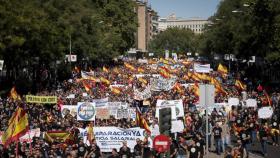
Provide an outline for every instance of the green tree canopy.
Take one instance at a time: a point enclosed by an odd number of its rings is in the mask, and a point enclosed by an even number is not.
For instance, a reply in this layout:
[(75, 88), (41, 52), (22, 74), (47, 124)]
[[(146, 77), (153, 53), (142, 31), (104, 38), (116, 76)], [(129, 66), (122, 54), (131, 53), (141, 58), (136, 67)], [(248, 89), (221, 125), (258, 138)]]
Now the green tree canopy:
[(196, 52), (198, 48), (198, 41), (199, 35), (195, 35), (190, 29), (174, 28), (168, 28), (168, 29), (162, 32), (155, 36), (152, 40), (149, 45), (149, 50), (156, 53), (158, 55), (162, 55), (164, 52), (164, 50), (167, 50), (176, 52), (180, 54), (188, 52)]

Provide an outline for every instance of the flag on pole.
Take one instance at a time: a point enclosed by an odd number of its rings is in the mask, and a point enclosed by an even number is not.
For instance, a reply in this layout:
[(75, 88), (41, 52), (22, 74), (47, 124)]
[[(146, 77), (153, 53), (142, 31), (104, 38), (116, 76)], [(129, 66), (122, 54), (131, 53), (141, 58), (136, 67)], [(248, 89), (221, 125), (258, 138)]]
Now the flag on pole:
[(107, 85), (110, 85), (110, 81), (106, 79), (103, 77), (101, 77), (100, 80), (101, 82)]
[(267, 92), (264, 90), (264, 94), (269, 106), (272, 106), (272, 101)]
[(151, 131), (147, 122), (145, 118), (143, 118), (142, 114), (139, 108), (140, 107), (136, 107), (136, 124), (141, 128), (145, 129), (145, 131), (149, 134), (151, 134)]
[(14, 100), (21, 100), (21, 98), (19, 94), (17, 93), (16, 88), (14, 85), (10, 91), (10, 98)]
[(92, 88), (90, 84), (85, 81), (87, 80), (85, 80), (82, 82), (84, 87), (87, 92), (89, 92), (91, 89)]
[(23, 108), (19, 107), (18, 107), (14, 113), (9, 121), (8, 127), (4, 134), (3, 132), (2, 138), (2, 142), (4, 146), (5, 147), (6, 147), (13, 142), (18, 141), (20, 137), (26, 134), (29, 129), (28, 118), (28, 116), (26, 112), (25, 112)]
[(219, 64), (218, 67), (218, 72), (222, 73), (223, 74), (227, 74), (228, 72), (228, 71), (227, 67), (222, 65), (223, 64)]
[(246, 89), (246, 85), (239, 80), (236, 80), (235, 82), (235, 86), (240, 90), (245, 90)]

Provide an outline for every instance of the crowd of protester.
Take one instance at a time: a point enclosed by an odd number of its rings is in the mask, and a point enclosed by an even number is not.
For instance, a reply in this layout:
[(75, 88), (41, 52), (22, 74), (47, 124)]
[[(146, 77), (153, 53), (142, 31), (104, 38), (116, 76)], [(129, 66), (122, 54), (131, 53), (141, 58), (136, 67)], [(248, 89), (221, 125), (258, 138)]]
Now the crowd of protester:
[[(205, 156), (206, 152), (206, 135), (208, 135), (208, 146), (210, 151), (214, 152), (218, 155), (224, 154), (225, 158), (238, 157), (249, 157), (248, 146), (260, 142), (264, 156), (267, 156), (267, 142), (271, 141), (273, 145), (278, 146), (279, 142), (280, 112), (279, 108), (280, 92), (268, 92), (269, 97), (267, 97), (267, 93), (263, 87), (256, 85), (250, 85), (247, 89), (239, 90), (234, 84), (235, 78), (245, 83), (251, 82), (244, 80), (244, 73), (231, 73), (226, 76), (216, 71), (211, 72), (211, 76), (219, 81), (226, 93), (216, 93), (215, 100), (216, 103), (226, 103), (230, 97), (234, 97), (239, 98), (240, 104), (232, 107), (224, 106), (216, 107), (209, 112), (209, 123), (208, 132), (206, 132), (205, 116), (205, 112), (203, 108), (198, 106), (198, 98), (192, 86), (181, 86), (187, 84), (207, 83), (207, 81), (197, 81), (187, 76), (188, 72), (192, 72), (192, 62), (180, 62), (176, 68), (170, 69), (170, 74), (177, 77), (176, 81), (181, 87), (178, 89), (174, 88), (169, 91), (152, 92), (152, 96), (145, 100), (139, 101), (134, 98), (134, 89), (144, 90), (149, 84), (151, 76), (143, 76), (141, 82), (134, 74), (158, 74), (158, 68), (154, 68), (150, 65), (160, 65), (159, 62), (140, 64), (136, 62), (131, 62), (132, 67), (128, 68), (124, 65), (113, 67), (104, 67), (85, 71), (93, 72), (97, 80), (82, 80), (81, 71), (77, 66), (73, 72), (74, 77), (59, 84), (59, 88), (48, 91), (42, 91), (36, 94), (44, 96), (58, 96), (58, 104), (38, 104), (25, 102), (25, 96), (22, 96), (21, 100), (15, 100), (9, 97), (0, 99), (0, 131), (6, 131), (8, 122), (13, 113), (18, 106), (23, 107), (28, 113), (30, 129), (40, 128), (41, 133), (54, 130), (67, 131), (71, 131), (75, 138), (73, 143), (69, 144), (57, 142), (48, 142), (44, 139), (42, 133), (40, 137), (34, 137), (32, 143), (22, 142), (18, 144), (15, 142), (11, 144), (5, 149), (1, 144), (0, 153), (0, 157), (24, 157), (33, 158), (42, 157), (46, 158), (65, 157), (70, 158), (74, 157), (91, 158), (105, 157), (107, 154), (101, 152), (94, 139), (92, 145), (86, 145), (80, 137), (78, 128), (84, 128), (88, 126), (88, 122), (79, 121), (69, 113), (63, 117), (61, 113), (61, 106), (66, 105), (74, 105), (78, 102), (109, 97), (109, 101), (127, 102), (131, 107), (139, 106), (143, 113), (143, 116), (147, 121), (150, 126), (151, 130), (158, 128), (158, 122), (155, 116), (156, 110), (156, 103), (158, 99), (173, 100), (182, 99), (184, 108), (185, 117), (183, 118), (185, 127), (184, 132), (171, 135), (170, 158), (179, 158), (201, 158)], [(160, 157), (161, 154), (150, 148), (147, 140), (143, 140), (137, 139), (135, 147), (127, 146), (125, 140), (121, 149), (112, 149), (109, 158), (121, 158)], [(137, 127), (135, 120), (131, 119), (116, 119), (111, 116), (108, 120), (95, 119), (95, 126), (115, 126), (125, 128)], [(257, 109), (270, 105), (274, 112), (273, 117), (269, 119), (259, 119)], [(257, 107), (247, 107), (242, 104), (243, 95), (246, 91), (246, 98), (257, 99)], [(110, 81), (110, 85), (126, 85), (117, 93), (113, 92), (108, 83), (104, 83), (97, 79), (102, 77)], [(71, 94), (75, 94), (75, 98), (67, 98)], [(90, 86), (89, 90), (85, 90), (85, 86)], [(88, 93), (87, 97), (83, 97), (83, 93)], [(165, 65), (175, 65), (171, 62)]]

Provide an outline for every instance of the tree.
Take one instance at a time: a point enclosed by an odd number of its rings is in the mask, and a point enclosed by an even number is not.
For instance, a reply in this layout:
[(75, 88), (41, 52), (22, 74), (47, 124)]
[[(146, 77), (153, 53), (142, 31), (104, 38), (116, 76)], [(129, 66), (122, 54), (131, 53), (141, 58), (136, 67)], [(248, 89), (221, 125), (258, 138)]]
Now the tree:
[(189, 51), (192, 52), (196, 52), (198, 47), (198, 43), (197, 40), (199, 37), (199, 36), (194, 34), (190, 29), (172, 28), (168, 28), (168, 29), (162, 32), (156, 36), (152, 40), (149, 45), (149, 50), (156, 53), (156, 55), (162, 55), (166, 49), (167, 50), (168, 50), (179, 53), (180, 54), (185, 53)]
[[(215, 15), (208, 20), (212, 20), (212, 26), (206, 28), (205, 34), (204, 36), (202, 50), (207, 53), (212, 53), (223, 54), (228, 53), (235, 54), (239, 57), (248, 58), (253, 55), (261, 57), (265, 57), (271, 60), (275, 60), (279, 59), (280, 55), (279, 42), (279, 36), (280, 32), (279, 27), (279, 17), (280, 5), (279, 1), (269, 0), (225, 0), (221, 2)], [(246, 6), (243, 4), (250, 4)]]

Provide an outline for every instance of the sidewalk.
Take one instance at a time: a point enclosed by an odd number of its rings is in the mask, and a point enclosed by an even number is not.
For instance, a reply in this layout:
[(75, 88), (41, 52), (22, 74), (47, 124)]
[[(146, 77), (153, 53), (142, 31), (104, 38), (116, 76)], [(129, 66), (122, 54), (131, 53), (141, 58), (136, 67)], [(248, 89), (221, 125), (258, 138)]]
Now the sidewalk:
[[(224, 158), (224, 155), (223, 154), (219, 155), (216, 154), (212, 152), (209, 152), (209, 157), (208, 158)], [(250, 153), (249, 156), (249, 158), (264, 158), (262, 156), (256, 155), (252, 153)], [(206, 156), (203, 157), (207, 158)]]

